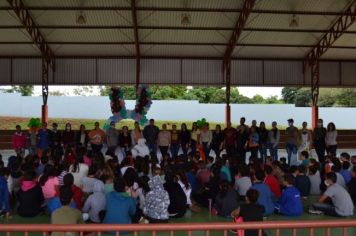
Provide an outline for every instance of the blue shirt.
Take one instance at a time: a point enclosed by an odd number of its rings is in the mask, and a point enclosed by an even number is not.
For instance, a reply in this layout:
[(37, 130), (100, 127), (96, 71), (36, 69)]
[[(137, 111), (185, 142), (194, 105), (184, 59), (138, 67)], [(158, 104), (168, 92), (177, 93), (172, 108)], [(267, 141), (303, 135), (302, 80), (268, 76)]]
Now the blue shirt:
[(229, 169), (224, 165), (221, 167), (221, 172), (223, 172), (226, 176), (228, 182), (231, 182), (232, 180), (231, 173)]
[(10, 212), (9, 195), (9, 193), (6, 179), (2, 176), (0, 176), (0, 213), (3, 212), (5, 213)]
[(282, 193), (281, 198), (277, 201), (276, 206), (281, 214), (289, 216), (300, 216), (303, 212), (303, 208), (300, 193), (298, 189), (293, 186), (289, 186), (284, 189)]
[(45, 129), (40, 129), (38, 132), (37, 136), (38, 138), (38, 147), (43, 150), (47, 149), (49, 145), (49, 130), (47, 129), (43, 130)]
[[(51, 199), (50, 199), (47, 204), (47, 208), (49, 213), (50, 213), (51, 216), (53, 212), (58, 209), (62, 207), (62, 205), (60, 201), (59, 197), (55, 197)], [(73, 200), (70, 205), (71, 208), (75, 208), (76, 209), (77, 207), (75, 202)]]
[(265, 216), (271, 215), (274, 211), (274, 207), (273, 196), (271, 189), (265, 184), (261, 182), (259, 182), (252, 185), (251, 189), (255, 189), (256, 190), (259, 192), (259, 196), (257, 202), (260, 205), (264, 206), (265, 210), (264, 215)]
[(344, 169), (340, 171), (340, 173), (343, 177), (345, 181), (345, 184), (348, 184), (350, 181), (352, 177), (351, 171), (347, 170), (348, 169)]
[(136, 209), (136, 200), (133, 198), (127, 195), (127, 193), (121, 193), (115, 191), (108, 193), (106, 196), (106, 214), (103, 223), (108, 224), (131, 224), (131, 216), (135, 215)]

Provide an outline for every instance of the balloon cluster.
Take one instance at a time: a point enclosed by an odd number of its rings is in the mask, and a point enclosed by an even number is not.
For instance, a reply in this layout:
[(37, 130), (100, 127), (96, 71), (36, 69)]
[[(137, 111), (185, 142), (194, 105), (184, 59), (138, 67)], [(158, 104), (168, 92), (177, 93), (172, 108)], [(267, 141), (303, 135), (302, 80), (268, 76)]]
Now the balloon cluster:
[(146, 116), (149, 109), (152, 103), (151, 94), (147, 85), (140, 85), (137, 90), (137, 98), (135, 108), (131, 113), (131, 118), (138, 122), (142, 125), (146, 124), (148, 120)]
[(202, 120), (197, 120), (196, 122), (199, 129), (202, 129), (205, 125), (207, 123), (205, 118), (200, 119)]
[(109, 94), (111, 110), (113, 114), (107, 121), (104, 126), (106, 130), (110, 127), (110, 123), (114, 122), (115, 123), (119, 122), (120, 120), (130, 118), (138, 122), (142, 125), (146, 124), (148, 120), (146, 116), (149, 109), (152, 103), (151, 96), (148, 86), (144, 85), (139, 85), (137, 92), (137, 98), (135, 108), (134, 110), (127, 110), (125, 104), (123, 91), (119, 87), (115, 87), (111, 88), (111, 90)]
[(29, 121), (28, 126), (27, 124), (28, 128), (32, 129), (30, 128), (37, 128), (41, 127), (41, 120), (38, 118), (31, 118)]

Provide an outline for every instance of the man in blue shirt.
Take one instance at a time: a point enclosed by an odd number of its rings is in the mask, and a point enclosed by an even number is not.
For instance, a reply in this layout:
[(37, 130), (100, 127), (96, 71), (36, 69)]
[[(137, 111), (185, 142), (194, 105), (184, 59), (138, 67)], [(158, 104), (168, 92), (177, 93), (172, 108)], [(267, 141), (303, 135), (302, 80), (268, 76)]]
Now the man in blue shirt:
[(47, 123), (45, 122), (42, 123), (42, 127), (38, 132), (37, 136), (38, 142), (38, 148), (39, 148), (43, 151), (47, 149), (49, 146), (49, 130), (47, 128)]
[(272, 214), (274, 212), (274, 208), (273, 195), (271, 190), (268, 185), (264, 184), (263, 181), (265, 177), (264, 172), (260, 171), (257, 171), (254, 176), (253, 183), (251, 189), (255, 189), (259, 192), (259, 196), (257, 202), (260, 205), (264, 206), (265, 209), (264, 216), (268, 216)]
[(284, 177), (284, 181), (283, 183), (285, 187), (285, 188), (282, 193), (281, 198), (276, 202), (275, 206), (275, 210), (279, 213), (283, 215), (290, 216), (300, 216), (303, 212), (303, 208), (300, 193), (298, 189), (294, 187), (294, 183), (295, 179), (293, 175), (287, 173)]

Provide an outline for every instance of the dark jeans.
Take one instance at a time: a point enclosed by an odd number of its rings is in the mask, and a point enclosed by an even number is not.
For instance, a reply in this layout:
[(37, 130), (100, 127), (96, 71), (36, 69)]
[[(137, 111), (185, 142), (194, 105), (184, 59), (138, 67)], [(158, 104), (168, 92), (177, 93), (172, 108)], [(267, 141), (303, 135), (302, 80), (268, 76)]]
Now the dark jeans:
[(286, 145), (286, 149), (288, 156), (288, 164), (289, 166), (296, 165), (297, 165), (297, 145), (287, 143)]
[(187, 147), (187, 144), (183, 144), (183, 142), (181, 145), (184, 156), (187, 156), (188, 155), (188, 151), (189, 147)]
[(249, 157), (254, 158), (258, 158), (258, 152), (259, 148), (257, 147), (251, 147), (250, 150), (251, 156)]
[(273, 161), (278, 160), (278, 144), (277, 147), (274, 147), (274, 144), (269, 144), (269, 148), (270, 156), (272, 157)]
[(94, 144), (91, 144), (91, 146), (93, 153), (97, 153), (101, 152), (101, 150), (103, 146), (102, 144), (98, 145)]
[(210, 148), (208, 144), (208, 142), (203, 142), (202, 145), (204, 153), (206, 158), (208, 158), (210, 154)]
[(320, 140), (314, 140), (314, 147), (318, 157), (320, 163), (324, 163), (325, 161), (325, 142), (324, 140), (318, 141)]
[(318, 210), (324, 212), (325, 215), (334, 216), (341, 216), (336, 213), (335, 208), (333, 205), (324, 203), (315, 203), (311, 206), (316, 210)]
[(191, 153), (195, 156), (197, 149), (197, 142), (193, 140), (191, 140), (190, 149), (191, 147)]
[(179, 144), (171, 144), (170, 149), (172, 157), (172, 158), (176, 158), (178, 155), (179, 150), (180, 146)]
[(330, 145), (326, 147), (327, 152), (329, 155), (336, 156), (337, 145)]
[(226, 146), (226, 151), (227, 155), (232, 156), (236, 154), (236, 148), (233, 146)]
[(152, 143), (147, 143), (147, 145), (149, 149), (150, 153), (152, 153), (156, 154), (157, 150), (157, 148), (156, 144)]
[(262, 162), (265, 163), (267, 155), (267, 144), (263, 143), (261, 143), (259, 147), (260, 158), (264, 161)]
[(213, 148), (214, 153), (215, 151), (216, 157), (220, 157), (221, 150), (219, 149), (221, 148)]
[(168, 146), (159, 146), (162, 156), (163, 157), (167, 156), (168, 152)]

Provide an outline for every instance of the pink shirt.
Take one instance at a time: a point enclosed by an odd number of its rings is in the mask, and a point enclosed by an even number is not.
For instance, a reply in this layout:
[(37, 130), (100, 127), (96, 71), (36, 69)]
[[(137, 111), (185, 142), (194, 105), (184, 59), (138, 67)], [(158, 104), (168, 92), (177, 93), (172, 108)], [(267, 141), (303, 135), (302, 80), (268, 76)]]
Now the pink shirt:
[(42, 186), (42, 191), (45, 199), (49, 199), (55, 197), (56, 195), (56, 186), (60, 185), (59, 184), (59, 181), (57, 177), (50, 177), (46, 182), (44, 186)]

